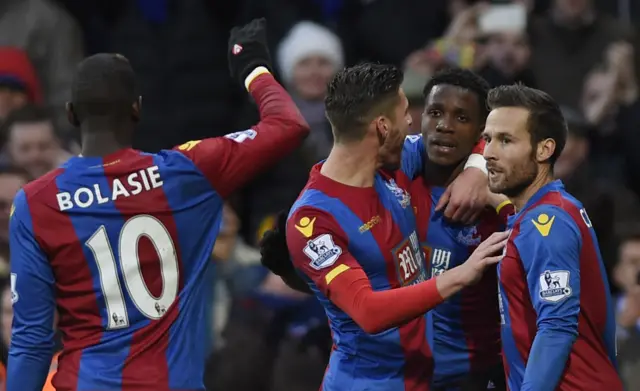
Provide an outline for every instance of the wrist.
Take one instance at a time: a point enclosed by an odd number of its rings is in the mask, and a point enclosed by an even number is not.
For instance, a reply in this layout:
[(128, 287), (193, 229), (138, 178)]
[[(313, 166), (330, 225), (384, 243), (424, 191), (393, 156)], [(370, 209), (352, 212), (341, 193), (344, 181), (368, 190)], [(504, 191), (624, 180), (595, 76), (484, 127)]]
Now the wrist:
[(468, 158), (464, 166), (465, 170), (469, 168), (477, 168), (481, 170), (485, 175), (488, 175), (488, 171), (486, 165), (486, 161), (482, 155), (481, 154), (473, 153)]
[(465, 266), (461, 265), (452, 269), (451, 269), (436, 277), (436, 286), (438, 294), (445, 300), (453, 295), (458, 292), (467, 285), (463, 276), (464, 275), (463, 270)]
[(244, 83), (245, 87), (249, 92), (250, 85), (256, 78), (263, 74), (270, 74), (269, 70), (264, 66), (257, 66), (253, 71), (249, 73), (249, 75), (245, 78)]

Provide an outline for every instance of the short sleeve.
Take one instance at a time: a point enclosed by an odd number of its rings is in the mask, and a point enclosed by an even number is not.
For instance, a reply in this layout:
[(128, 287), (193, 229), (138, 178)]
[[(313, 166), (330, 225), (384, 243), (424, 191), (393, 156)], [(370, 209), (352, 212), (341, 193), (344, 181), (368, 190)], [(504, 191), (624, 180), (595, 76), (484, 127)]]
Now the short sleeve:
[(340, 274), (352, 269), (361, 269), (358, 263), (348, 250), (348, 237), (333, 216), (323, 211), (310, 207), (301, 207), (290, 215), (287, 224), (287, 242), (293, 263), (296, 268), (310, 279), (325, 296), (330, 297), (331, 284)]

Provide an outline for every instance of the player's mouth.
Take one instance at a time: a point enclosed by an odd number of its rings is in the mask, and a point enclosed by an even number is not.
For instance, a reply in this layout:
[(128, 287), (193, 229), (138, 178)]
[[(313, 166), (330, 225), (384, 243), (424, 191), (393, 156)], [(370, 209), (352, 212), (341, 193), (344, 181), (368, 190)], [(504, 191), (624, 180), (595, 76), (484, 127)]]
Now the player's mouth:
[(487, 168), (488, 174), (490, 177), (494, 177), (504, 172), (503, 171), (503, 170), (496, 165), (491, 163), (487, 162)]
[(457, 147), (456, 143), (450, 140), (438, 139), (433, 139), (430, 143), (433, 148), (439, 153), (444, 154), (449, 154), (453, 152)]

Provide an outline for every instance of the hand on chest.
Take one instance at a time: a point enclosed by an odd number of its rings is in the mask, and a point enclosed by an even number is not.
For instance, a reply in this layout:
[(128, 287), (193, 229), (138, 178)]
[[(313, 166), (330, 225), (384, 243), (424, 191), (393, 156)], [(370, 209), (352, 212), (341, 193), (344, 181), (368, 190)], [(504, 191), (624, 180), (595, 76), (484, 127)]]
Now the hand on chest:
[(451, 224), (445, 221), (440, 215), (432, 214), (427, 227), (421, 241), (429, 271), (431, 277), (438, 276), (446, 271), (463, 263), (480, 243), (482, 239), (480, 236), (476, 225), (464, 226)]

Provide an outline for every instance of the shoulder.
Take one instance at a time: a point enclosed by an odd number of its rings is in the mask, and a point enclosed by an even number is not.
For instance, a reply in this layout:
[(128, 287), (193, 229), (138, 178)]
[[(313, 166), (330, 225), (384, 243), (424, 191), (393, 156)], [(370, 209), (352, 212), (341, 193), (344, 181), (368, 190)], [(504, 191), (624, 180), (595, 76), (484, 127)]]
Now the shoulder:
[(288, 247), (295, 265), (308, 262), (311, 269), (321, 270), (334, 264), (343, 253), (343, 249), (348, 246), (347, 236), (329, 212), (310, 206), (304, 205), (291, 212), (287, 221), (286, 235)]
[(409, 154), (421, 156), (424, 147), (423, 136), (421, 135), (408, 135), (405, 139), (403, 146), (403, 154)]
[(569, 212), (560, 205), (550, 204), (539, 204), (524, 212), (523, 216), (520, 220), (518, 228), (519, 232), (516, 238), (516, 244), (525, 242), (530, 245), (535, 245), (549, 247), (559, 247), (579, 243), (581, 237), (579, 228)]
[(27, 203), (51, 203), (55, 198), (55, 196), (58, 192), (58, 188), (57, 179), (64, 173), (65, 169), (63, 168), (58, 168), (30, 182), (26, 185), (23, 188), (18, 194), (24, 199), (24, 204), (26, 207)]

